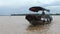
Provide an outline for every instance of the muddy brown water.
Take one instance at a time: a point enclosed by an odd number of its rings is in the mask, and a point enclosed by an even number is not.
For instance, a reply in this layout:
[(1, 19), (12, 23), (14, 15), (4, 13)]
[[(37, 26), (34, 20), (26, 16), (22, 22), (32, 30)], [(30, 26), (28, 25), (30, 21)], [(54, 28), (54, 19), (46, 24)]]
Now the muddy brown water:
[(53, 18), (53, 20), (50, 24), (37, 26), (32, 26), (25, 18), (25, 16), (0, 16), (0, 34), (60, 34), (60, 16), (52, 16)]

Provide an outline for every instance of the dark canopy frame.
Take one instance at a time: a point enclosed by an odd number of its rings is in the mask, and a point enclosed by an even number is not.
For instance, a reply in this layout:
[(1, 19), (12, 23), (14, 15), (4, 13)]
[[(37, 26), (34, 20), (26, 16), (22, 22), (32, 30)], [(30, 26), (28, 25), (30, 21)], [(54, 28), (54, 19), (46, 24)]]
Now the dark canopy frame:
[(51, 10), (48, 10), (44, 8), (37, 6), (29, 8), (30, 11), (35, 12), (44, 11), (45, 10), (49, 12)]

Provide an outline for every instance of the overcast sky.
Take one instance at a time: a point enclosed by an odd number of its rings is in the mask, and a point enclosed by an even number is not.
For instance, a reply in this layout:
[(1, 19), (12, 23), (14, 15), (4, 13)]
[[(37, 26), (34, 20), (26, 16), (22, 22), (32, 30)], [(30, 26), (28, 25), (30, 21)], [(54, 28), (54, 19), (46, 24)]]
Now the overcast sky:
[[(60, 11), (60, 0), (0, 0), (0, 15), (4, 15), (17, 14), (21, 14), (24, 13), (22, 14), (27, 13), (31, 12), (27, 9), (33, 6), (39, 6), (46, 7), (46, 8), (51, 10), (51, 14), (53, 10), (54, 12), (52, 13), (56, 12), (54, 13), (60, 13), (59, 11)], [(58, 7), (59, 9), (57, 9)], [(52, 10), (52, 8), (53, 8), (53, 9)]]
[(39, 4), (41, 5), (42, 4), (47, 4), (58, 3), (60, 0), (0, 0), (0, 6), (16, 6), (14, 5), (19, 6), (20, 6), (28, 4), (32, 4), (30, 5), (34, 4), (32, 5)]

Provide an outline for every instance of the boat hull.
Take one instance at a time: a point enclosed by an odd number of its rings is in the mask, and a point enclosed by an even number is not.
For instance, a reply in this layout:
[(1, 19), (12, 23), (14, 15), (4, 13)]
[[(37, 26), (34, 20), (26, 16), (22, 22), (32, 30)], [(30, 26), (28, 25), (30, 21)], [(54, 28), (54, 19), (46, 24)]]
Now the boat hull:
[(30, 23), (33, 25), (36, 25), (47, 24), (51, 23), (52, 19), (52, 17), (48, 15), (47, 16), (45, 15), (41, 16), (43, 15), (36, 16), (38, 15), (26, 15), (26, 17), (25, 17), (29, 22)]

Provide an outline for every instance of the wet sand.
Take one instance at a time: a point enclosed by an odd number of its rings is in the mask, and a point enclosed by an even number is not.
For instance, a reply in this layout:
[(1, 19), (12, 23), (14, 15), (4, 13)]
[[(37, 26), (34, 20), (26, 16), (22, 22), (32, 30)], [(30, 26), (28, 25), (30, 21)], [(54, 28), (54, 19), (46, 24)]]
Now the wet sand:
[(25, 18), (25, 16), (0, 16), (0, 34), (60, 34), (60, 16), (53, 16), (53, 20), (52, 23), (45, 25), (36, 26), (36, 27), (31, 25)]

